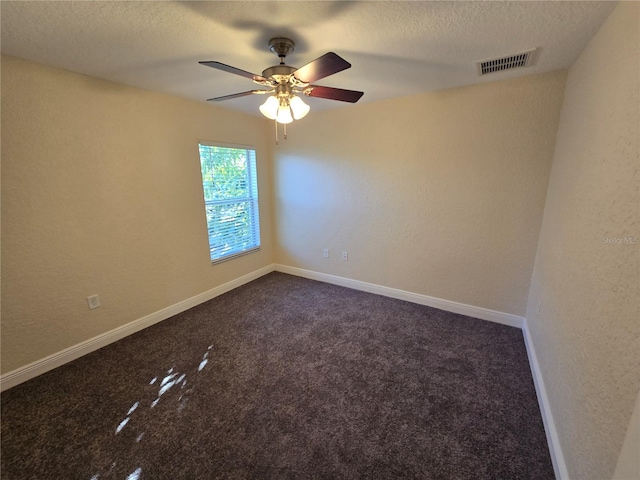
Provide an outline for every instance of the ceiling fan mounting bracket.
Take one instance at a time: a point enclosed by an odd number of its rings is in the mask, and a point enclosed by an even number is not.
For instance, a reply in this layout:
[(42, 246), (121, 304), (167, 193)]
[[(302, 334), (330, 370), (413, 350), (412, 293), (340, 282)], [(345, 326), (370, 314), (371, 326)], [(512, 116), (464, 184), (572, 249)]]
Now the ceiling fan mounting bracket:
[(281, 64), (285, 63), (284, 62), (284, 58), (290, 53), (294, 51), (295, 45), (294, 41), (284, 37), (276, 37), (269, 40), (268, 46), (270, 51), (277, 55), (281, 60)]

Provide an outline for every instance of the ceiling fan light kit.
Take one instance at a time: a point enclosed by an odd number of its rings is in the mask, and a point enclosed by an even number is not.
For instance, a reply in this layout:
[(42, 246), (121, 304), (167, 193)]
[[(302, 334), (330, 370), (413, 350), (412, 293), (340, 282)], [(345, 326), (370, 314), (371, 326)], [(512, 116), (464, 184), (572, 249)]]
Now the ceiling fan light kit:
[(282, 37), (275, 37), (268, 42), (269, 50), (280, 58), (280, 64), (265, 69), (260, 76), (216, 61), (203, 61), (198, 63), (250, 79), (255, 83), (267, 88), (211, 98), (207, 101), (219, 101), (257, 94), (269, 94), (268, 98), (259, 108), (260, 112), (266, 117), (276, 122), (276, 144), (277, 142), (277, 123), (283, 124), (285, 129), (284, 136), (286, 140), (286, 125), (296, 120), (302, 119), (310, 110), (310, 106), (303, 101), (300, 95), (354, 103), (362, 97), (363, 92), (313, 85), (311, 83), (351, 67), (349, 63), (333, 52), (329, 52), (315, 60), (298, 69), (284, 63), (286, 56), (295, 50), (295, 44), (292, 40)]
[(310, 110), (310, 106), (305, 103), (301, 98), (297, 96), (293, 96), (290, 100), (290, 107), (293, 113), (293, 117), (297, 120), (303, 118), (307, 115)]

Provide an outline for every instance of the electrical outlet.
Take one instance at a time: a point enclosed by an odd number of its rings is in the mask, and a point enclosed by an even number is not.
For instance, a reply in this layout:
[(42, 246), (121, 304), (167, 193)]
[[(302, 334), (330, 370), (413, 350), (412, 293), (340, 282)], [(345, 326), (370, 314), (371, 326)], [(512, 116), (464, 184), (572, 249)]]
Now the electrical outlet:
[(101, 306), (100, 302), (99, 295), (95, 294), (88, 297), (87, 296), (87, 301), (89, 309), (93, 309), (97, 308)]
[(343, 251), (342, 254), (342, 259), (345, 261), (349, 260), (348, 259), (348, 253), (347, 251)]
[(325, 248), (323, 251), (323, 257), (325, 258), (329, 258), (330, 255), (329, 250), (330, 249)]

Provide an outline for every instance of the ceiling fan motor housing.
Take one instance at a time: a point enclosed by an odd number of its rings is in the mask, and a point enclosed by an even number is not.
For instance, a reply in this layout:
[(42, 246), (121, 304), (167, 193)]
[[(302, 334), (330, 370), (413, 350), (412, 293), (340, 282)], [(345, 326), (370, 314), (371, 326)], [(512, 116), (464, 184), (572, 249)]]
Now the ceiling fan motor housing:
[(281, 64), (279, 65), (273, 66), (266, 69), (262, 72), (262, 76), (266, 78), (273, 77), (280, 84), (282, 80), (286, 80), (291, 74), (297, 70), (296, 68), (288, 65)]

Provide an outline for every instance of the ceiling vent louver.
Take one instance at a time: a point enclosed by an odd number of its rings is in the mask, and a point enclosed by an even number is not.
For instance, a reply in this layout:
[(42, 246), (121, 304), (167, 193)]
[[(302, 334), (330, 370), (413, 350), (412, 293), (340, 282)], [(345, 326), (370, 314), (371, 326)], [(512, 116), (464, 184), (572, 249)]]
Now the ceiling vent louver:
[(487, 75), (487, 74), (531, 66), (533, 62), (533, 54), (537, 49), (533, 49), (528, 51), (499, 58), (482, 61), (477, 62), (479, 76)]

